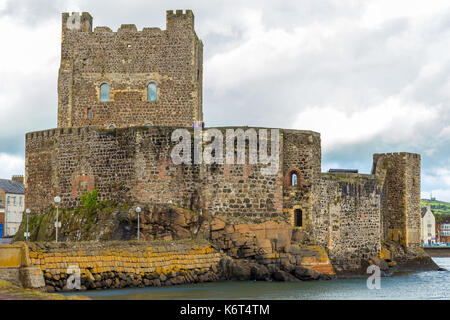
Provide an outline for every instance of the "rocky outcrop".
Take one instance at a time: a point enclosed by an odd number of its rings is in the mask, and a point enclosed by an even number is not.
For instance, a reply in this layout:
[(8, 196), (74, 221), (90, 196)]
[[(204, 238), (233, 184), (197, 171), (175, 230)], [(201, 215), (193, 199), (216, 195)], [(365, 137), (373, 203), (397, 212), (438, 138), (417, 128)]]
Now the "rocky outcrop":
[[(212, 268), (206, 270), (198, 269), (182, 271), (174, 271), (167, 274), (155, 272), (138, 274), (130, 272), (120, 272), (116, 271), (104, 272), (92, 274), (89, 270), (81, 276), (80, 286), (80, 290), (106, 289), (115, 289), (133, 287), (157, 287), (209, 282), (217, 281), (219, 279)], [(63, 274), (64, 275), (47, 272), (44, 275), (47, 292), (51, 292), (70, 291), (67, 285), (67, 276)]]
[(385, 260), (392, 271), (411, 271), (440, 270), (439, 266), (435, 263), (429, 255), (422, 248), (418, 247), (405, 248), (405, 247), (393, 241), (389, 241), (384, 244), (380, 253), (380, 257)]
[(333, 278), (329, 275), (323, 274), (311, 268), (300, 266), (295, 266), (288, 264), (277, 265), (273, 264), (266, 266), (262, 264), (248, 260), (240, 259), (234, 259), (230, 257), (223, 257), (219, 263), (218, 270), (218, 276), (224, 280), (237, 280), (272, 281), (282, 281), (291, 282), (315, 280), (329, 280)]

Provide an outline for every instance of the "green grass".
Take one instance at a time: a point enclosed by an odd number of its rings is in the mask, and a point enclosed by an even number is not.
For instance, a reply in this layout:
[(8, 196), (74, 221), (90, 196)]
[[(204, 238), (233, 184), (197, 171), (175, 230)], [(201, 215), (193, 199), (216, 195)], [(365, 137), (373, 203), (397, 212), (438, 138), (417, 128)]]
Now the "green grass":
[(433, 201), (426, 199), (422, 199), (421, 202), (421, 206), (425, 206), (430, 203), (432, 213), (434, 214), (437, 222), (441, 221), (445, 218), (450, 217), (450, 203), (448, 202), (441, 201), (437, 200), (433, 200)]

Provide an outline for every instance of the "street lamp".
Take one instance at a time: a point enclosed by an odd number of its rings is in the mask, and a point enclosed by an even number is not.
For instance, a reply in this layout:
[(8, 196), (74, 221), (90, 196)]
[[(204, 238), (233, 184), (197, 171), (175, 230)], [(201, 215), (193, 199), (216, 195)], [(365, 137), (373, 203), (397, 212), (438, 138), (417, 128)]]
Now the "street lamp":
[(29, 222), (28, 224), (29, 220), (29, 215), (31, 212), (31, 211), (28, 207), (25, 212), (26, 212), (26, 231), (25, 233), (26, 241), (28, 241), (29, 235), (29, 228), (28, 230)]
[(58, 227), (60, 227), (60, 224), (58, 220), (58, 205), (61, 201), (61, 198), (58, 196), (57, 195), (54, 199), (55, 204), (56, 202), (56, 207), (57, 211), (56, 218), (55, 226), (56, 230), (56, 242), (58, 242)]
[(139, 242), (140, 238), (140, 215), (141, 209), (140, 207), (136, 207), (135, 211), (137, 212), (138, 218), (138, 222), (137, 235), (137, 239)]

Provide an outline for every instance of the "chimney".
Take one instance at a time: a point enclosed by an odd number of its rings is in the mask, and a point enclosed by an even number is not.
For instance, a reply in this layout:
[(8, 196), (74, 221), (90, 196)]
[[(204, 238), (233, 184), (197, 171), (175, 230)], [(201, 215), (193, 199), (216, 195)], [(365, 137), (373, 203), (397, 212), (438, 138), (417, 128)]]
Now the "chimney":
[(24, 176), (22, 175), (13, 175), (11, 180), (14, 181), (21, 182), (19, 183), (24, 184)]

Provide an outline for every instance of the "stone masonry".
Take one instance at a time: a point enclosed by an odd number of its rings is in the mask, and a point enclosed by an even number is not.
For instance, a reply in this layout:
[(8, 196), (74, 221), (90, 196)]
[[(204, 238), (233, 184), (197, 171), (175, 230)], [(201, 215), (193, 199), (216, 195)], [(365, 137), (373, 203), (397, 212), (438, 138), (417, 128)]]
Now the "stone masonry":
[[(54, 205), (52, 200), (55, 195), (61, 196), (63, 209), (79, 207), (82, 194), (98, 189), (99, 199), (131, 203), (170, 204), (215, 216), (229, 217), (238, 224), (239, 219), (256, 224), (272, 220), (287, 222), (293, 227), (292, 235), (297, 241), (324, 246), (337, 270), (358, 269), (363, 261), (381, 252), (383, 241), (393, 241), (407, 248), (418, 247), (420, 242), (420, 155), (407, 153), (374, 154), (373, 169), (370, 175), (329, 173), (321, 173), (321, 141), (319, 132), (280, 129), (278, 169), (274, 175), (262, 175), (260, 169), (266, 166), (260, 163), (232, 164), (174, 164), (170, 156), (175, 144), (170, 138), (174, 130), (182, 127), (194, 132), (192, 127), (203, 121), (202, 100), (203, 44), (194, 31), (194, 16), (192, 11), (167, 11), (167, 29), (148, 28), (138, 31), (134, 25), (122, 25), (116, 33), (107, 27), (94, 27), (90, 13), (80, 14), (79, 27), (75, 29), (66, 24), (79, 16), (66, 13), (62, 14), (62, 34), (61, 63), (58, 82), (58, 128), (26, 134), (26, 202), (35, 214), (46, 212)], [(110, 86), (109, 101), (100, 101), (100, 86), (106, 83)], [(157, 101), (148, 101), (147, 92), (149, 83), (156, 83)], [(225, 135), (227, 130), (259, 130), (264, 128), (222, 127), (214, 128)]]
[[(79, 29), (70, 29), (67, 24), (68, 20), (77, 18), (63, 12), (62, 23), (61, 63), (59, 70), (58, 91), (58, 127), (73, 127), (93, 125), (107, 128), (111, 125), (117, 127), (138, 126), (147, 124), (191, 127), (197, 121), (202, 121), (202, 59), (203, 45), (194, 31), (194, 16), (191, 10), (184, 12), (178, 10), (174, 12), (168, 10), (166, 31), (155, 28), (148, 28), (138, 31), (135, 25), (123, 24), (116, 33), (107, 27), (96, 27), (93, 31), (93, 19), (89, 13), (82, 13), (80, 17), (81, 24)], [(100, 86), (103, 82), (111, 86), (111, 97), (109, 102), (99, 102)], [(147, 101), (147, 86), (151, 82), (157, 83), (157, 101)]]

